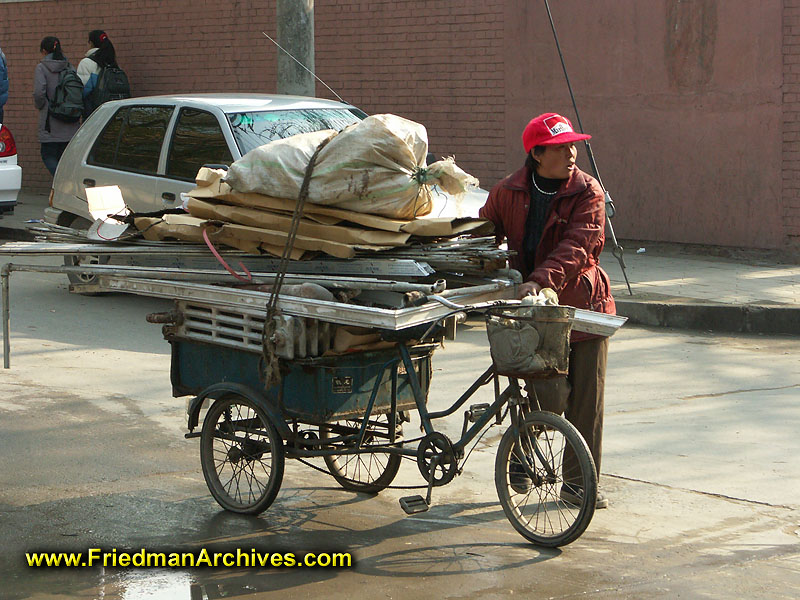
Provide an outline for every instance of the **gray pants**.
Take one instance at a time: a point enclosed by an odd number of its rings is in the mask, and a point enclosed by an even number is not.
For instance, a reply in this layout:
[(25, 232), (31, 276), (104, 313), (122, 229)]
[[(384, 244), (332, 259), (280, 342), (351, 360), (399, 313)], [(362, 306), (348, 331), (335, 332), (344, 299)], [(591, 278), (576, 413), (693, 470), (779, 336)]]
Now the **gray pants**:
[[(609, 337), (602, 337), (574, 343), (571, 347), (568, 380), (572, 387), (567, 405), (565, 416), (578, 430), (586, 441), (594, 461), (599, 479), (601, 462), (604, 401), (604, 389)], [(568, 472), (568, 465), (571, 453), (566, 453), (564, 470)]]
[[(564, 415), (578, 430), (586, 441), (595, 464), (599, 478), (602, 449), (602, 437), (604, 402), (604, 388), (609, 338), (602, 337), (573, 343), (570, 349), (569, 370), (567, 378), (544, 380), (527, 380), (526, 385), (534, 384), (541, 409)], [(567, 449), (564, 460), (564, 468), (565, 480), (572, 473), (577, 472), (577, 466), (573, 452)]]

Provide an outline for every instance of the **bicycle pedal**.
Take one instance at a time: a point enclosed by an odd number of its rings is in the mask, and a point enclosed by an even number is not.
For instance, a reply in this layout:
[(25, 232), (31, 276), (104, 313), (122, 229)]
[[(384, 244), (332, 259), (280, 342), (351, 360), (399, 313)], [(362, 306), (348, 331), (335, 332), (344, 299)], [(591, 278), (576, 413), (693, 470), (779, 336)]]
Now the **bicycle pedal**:
[(399, 501), (402, 508), (406, 514), (414, 514), (429, 511), (429, 506), (425, 499), (420, 495), (413, 496), (401, 497)]
[(473, 423), (477, 421), (486, 412), (492, 407), (487, 403), (481, 403), (477, 404), (471, 405), (467, 413), (469, 421)]

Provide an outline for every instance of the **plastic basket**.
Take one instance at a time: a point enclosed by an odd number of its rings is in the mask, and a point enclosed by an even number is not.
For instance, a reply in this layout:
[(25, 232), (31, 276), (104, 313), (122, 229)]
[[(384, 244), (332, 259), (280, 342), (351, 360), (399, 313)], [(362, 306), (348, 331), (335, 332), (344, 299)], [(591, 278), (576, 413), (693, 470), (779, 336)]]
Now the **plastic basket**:
[(490, 309), (486, 312), (486, 324), (491, 354), (497, 373), (501, 375), (526, 378), (544, 378), (567, 374), (569, 366), (569, 341), (575, 309), (571, 307), (561, 306), (542, 306), (520, 305), (519, 306)]

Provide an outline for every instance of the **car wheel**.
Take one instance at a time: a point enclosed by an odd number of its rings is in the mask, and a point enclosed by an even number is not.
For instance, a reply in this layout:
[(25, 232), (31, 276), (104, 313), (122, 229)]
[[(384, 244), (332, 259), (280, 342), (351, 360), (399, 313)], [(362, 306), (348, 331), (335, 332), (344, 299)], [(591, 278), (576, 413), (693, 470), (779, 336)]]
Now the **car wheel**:
[[(110, 261), (108, 256), (92, 255), (82, 255), (78, 256), (70, 255), (63, 256), (65, 266), (76, 266), (106, 264)], [(96, 284), (99, 277), (95, 274), (87, 273), (67, 273), (70, 284), (80, 286)], [(92, 225), (88, 220), (82, 217), (76, 217), (70, 221), (68, 226), (74, 229), (87, 230)], [(82, 292), (77, 291), (85, 295), (98, 295), (93, 292)]]

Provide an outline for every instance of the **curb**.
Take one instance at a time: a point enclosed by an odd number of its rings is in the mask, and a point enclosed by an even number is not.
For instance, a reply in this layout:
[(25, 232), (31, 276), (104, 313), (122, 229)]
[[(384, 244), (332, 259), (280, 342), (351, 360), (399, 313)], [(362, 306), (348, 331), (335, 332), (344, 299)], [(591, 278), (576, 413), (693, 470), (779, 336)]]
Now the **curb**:
[(631, 324), (720, 332), (800, 335), (800, 307), (756, 304), (731, 305), (711, 303), (677, 303), (646, 301), (640, 302), (616, 299), (617, 313), (628, 318)]

